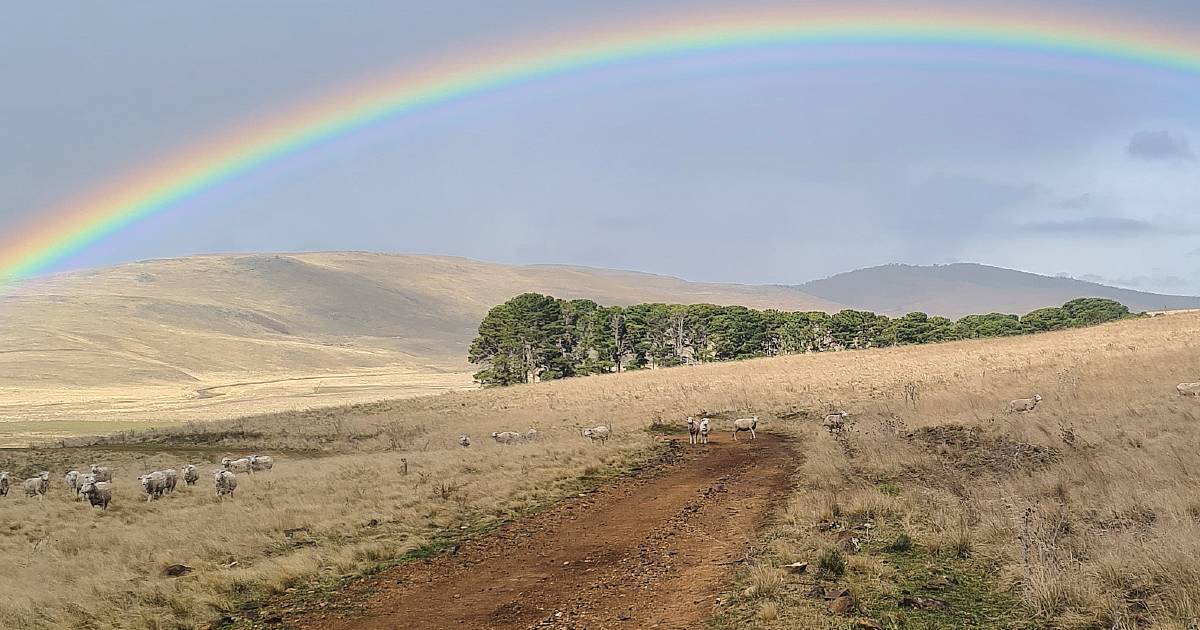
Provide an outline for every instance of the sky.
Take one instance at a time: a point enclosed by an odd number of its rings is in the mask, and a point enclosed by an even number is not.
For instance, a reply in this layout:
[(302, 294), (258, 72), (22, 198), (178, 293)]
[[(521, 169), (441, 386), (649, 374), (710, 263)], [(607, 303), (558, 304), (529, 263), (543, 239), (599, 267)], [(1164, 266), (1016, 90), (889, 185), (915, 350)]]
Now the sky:
[[(593, 71), (501, 90), (374, 126), (240, 177), (92, 246), (59, 266), (65, 269), (212, 252), (349, 250), (456, 255), (505, 263), (564, 263), (665, 273), (699, 281), (795, 284), (855, 268), (888, 263), (935, 264), (970, 261), (1160, 292), (1200, 295), (1200, 77), (1127, 66), (1066, 69), (1034, 56), (1003, 62), (852, 55), (834, 49), (725, 52)], [(534, 38), (700, 10), (697, 0), (353, 2), (316, 1), (100, 2), (14, 3), (0, 22), (0, 234), (19, 229), (67, 202), (227, 130), (274, 115), (377, 76)], [(1060, 0), (1039, 5), (1198, 32), (1200, 5), (1191, 0)]]

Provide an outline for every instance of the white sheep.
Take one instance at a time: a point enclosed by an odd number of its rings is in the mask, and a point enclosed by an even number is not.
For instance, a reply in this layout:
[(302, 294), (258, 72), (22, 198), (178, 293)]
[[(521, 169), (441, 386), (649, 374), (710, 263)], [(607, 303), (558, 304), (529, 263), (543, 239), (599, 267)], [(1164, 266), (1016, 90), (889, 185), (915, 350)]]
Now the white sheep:
[(707, 417), (703, 417), (699, 423), (698, 430), (701, 444), (708, 444), (708, 437), (711, 431), (711, 419)]
[(236, 473), (252, 473), (252, 469), (250, 461), (248, 458), (242, 458), (235, 460), (229, 457), (226, 457), (221, 460), (221, 464), (224, 469)]
[(189, 464), (183, 466), (183, 477), (186, 485), (189, 486), (195, 485), (199, 478), (199, 474), (195, 465)]
[(531, 427), (524, 435), (524, 439), (527, 441), (536, 441), (538, 435), (538, 431), (534, 428)]
[(1009, 413), (1021, 413), (1033, 411), (1042, 398), (1039, 394), (1035, 394), (1032, 398), (1020, 399), (1011, 400), (1006, 411)]
[(471, 443), (471, 438), (467, 435), (464, 434), (459, 436), (458, 442), (462, 448), (468, 448)]
[(80, 488), (83, 484), (82, 478), (79, 472), (75, 470), (68, 471), (63, 479), (70, 490), (72, 494), (78, 496)]
[(843, 411), (838, 411), (826, 415), (823, 420), (822, 426), (831, 433), (840, 433), (845, 427), (849, 414)]
[(1177, 390), (1180, 395), (1187, 396), (1200, 396), (1200, 382), (1185, 382), (1177, 385)]
[(737, 441), (737, 433), (747, 431), (751, 432), (752, 439), (756, 439), (756, 435), (755, 431), (758, 419), (757, 415), (747, 418), (741, 418), (734, 420), (733, 427), (734, 427), (732, 435), (734, 441)]
[(605, 444), (611, 433), (610, 428), (607, 426), (602, 425), (590, 428), (586, 428), (582, 431), (582, 435), (587, 438), (593, 444), (597, 441), (601, 441), (601, 444)]
[(147, 475), (139, 476), (138, 481), (140, 482), (147, 497), (147, 502), (152, 500), (161, 496), (165, 490), (167, 481), (166, 475), (159, 471), (155, 471)]
[(9, 472), (0, 472), (0, 497), (7, 496), (9, 490), (10, 484)]
[(505, 431), (503, 432), (493, 432), (491, 435), (496, 442), (500, 444), (509, 444), (516, 443), (522, 440), (523, 437), (521, 433), (510, 431)]
[(700, 430), (699, 425), (692, 416), (688, 416), (686, 422), (687, 422), (689, 437), (689, 444), (695, 445), (699, 443), (699, 434)]
[(250, 455), (248, 459), (250, 463), (250, 468), (251, 472), (258, 471), (270, 471), (273, 467), (273, 459), (271, 456), (261, 455)]
[(176, 470), (172, 469), (165, 469), (167, 470), (160, 471), (164, 476), (165, 481), (163, 491), (165, 493), (173, 493), (176, 487), (178, 479), (178, 474)]
[(112, 482), (112, 473), (110, 468), (94, 465), (92, 465), (89, 472), (94, 476), (96, 481), (108, 482)]
[(80, 495), (86, 499), (92, 507), (100, 507), (106, 510), (112, 498), (111, 485), (109, 482), (99, 482), (92, 480), (82, 484), (79, 491)]
[(31, 497), (37, 496), (41, 500), (47, 492), (49, 488), (49, 471), (42, 471), (38, 477), (29, 478), (23, 482), (23, 489), (26, 496)]
[(228, 470), (220, 469), (216, 469), (212, 471), (214, 479), (215, 492), (217, 497), (221, 498), (226, 495), (232, 497), (238, 483), (236, 475)]

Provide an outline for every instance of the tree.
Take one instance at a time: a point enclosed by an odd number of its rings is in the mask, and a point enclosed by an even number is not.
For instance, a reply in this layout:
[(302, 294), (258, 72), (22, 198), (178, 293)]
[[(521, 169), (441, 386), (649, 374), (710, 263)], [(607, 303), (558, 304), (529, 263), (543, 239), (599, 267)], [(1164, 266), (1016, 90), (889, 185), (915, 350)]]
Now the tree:
[(997, 337), (1022, 334), (1024, 330), (1020, 323), (1019, 318), (1015, 315), (996, 313), (991, 313), (984, 315), (969, 315), (962, 318), (957, 322), (969, 338)]
[(1021, 317), (1021, 324), (1030, 332), (1044, 332), (1064, 329), (1071, 326), (1071, 316), (1061, 307), (1049, 307), (1032, 311)]
[(480, 326), (478, 336), (472, 343), (468, 357), (471, 362), (485, 364), (485, 368), (474, 376), (482, 385), (505, 385), (553, 379), (571, 375), (571, 367), (563, 356), (564, 330), (561, 303), (554, 298), (534, 293), (526, 293), (513, 298), (501, 305), (490, 310)]
[(1130, 317), (1132, 316), (1128, 308), (1119, 302), (1113, 300), (1101, 298), (1078, 298), (1065, 303), (1062, 308), (1070, 318), (1072, 326), (1087, 326)]

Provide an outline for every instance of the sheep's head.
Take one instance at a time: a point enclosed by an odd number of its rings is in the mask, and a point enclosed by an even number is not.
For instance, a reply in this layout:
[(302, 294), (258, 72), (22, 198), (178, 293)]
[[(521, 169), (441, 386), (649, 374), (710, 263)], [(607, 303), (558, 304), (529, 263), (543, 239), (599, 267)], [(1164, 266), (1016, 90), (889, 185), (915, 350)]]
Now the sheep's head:
[(1040, 394), (1036, 394), (1032, 397), (1035, 402), (1039, 402), (1043, 399), (1041, 395)]
[(40, 479), (44, 481), (48, 481), (50, 475), (49, 471), (42, 471), (40, 475)]
[(592, 437), (594, 434), (594, 430), (591, 428), (587, 428), (582, 431), (582, 435), (585, 437)]
[(491, 437), (496, 438), (499, 436), (499, 432), (492, 432), (491, 435)]

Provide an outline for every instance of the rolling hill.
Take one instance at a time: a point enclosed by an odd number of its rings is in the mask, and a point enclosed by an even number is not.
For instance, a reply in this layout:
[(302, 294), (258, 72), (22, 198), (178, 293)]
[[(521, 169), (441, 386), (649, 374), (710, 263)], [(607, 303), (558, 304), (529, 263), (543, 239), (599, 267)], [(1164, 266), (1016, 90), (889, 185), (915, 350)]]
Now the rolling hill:
[(973, 263), (958, 263), (949, 265), (919, 266), (897, 264), (878, 266), (844, 273), (798, 285), (798, 290), (830, 301), (852, 305), (856, 308), (894, 315), (918, 311), (955, 318), (974, 313), (1000, 312), (1020, 314), (1045, 306), (1056, 306), (1077, 297), (1100, 297), (1118, 300), (1135, 311), (1174, 310), (1200, 308), (1200, 297), (1164, 295), (1118, 288), (1070, 278), (1052, 277)]

